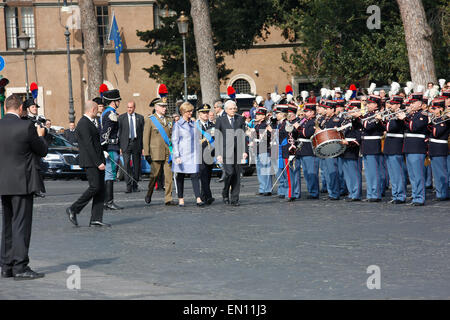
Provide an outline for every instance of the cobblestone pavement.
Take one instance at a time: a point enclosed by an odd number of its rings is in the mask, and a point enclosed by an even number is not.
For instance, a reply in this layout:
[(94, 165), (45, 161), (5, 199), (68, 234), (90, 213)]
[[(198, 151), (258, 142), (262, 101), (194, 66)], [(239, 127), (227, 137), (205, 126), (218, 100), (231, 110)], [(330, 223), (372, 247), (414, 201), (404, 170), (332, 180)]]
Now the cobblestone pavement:
[[(47, 273), (45, 278), (32, 281), (16, 281), (9, 279), (0, 279), (0, 299), (409, 299), (450, 299), (449, 237), (450, 233), (450, 202), (433, 202), (429, 199), (423, 208), (388, 204), (388, 196), (383, 203), (349, 203), (341, 201), (306, 200), (306, 194), (302, 193), (302, 200), (290, 203), (275, 197), (263, 197), (255, 195), (257, 181), (254, 176), (242, 178), (241, 207), (231, 207), (223, 204), (220, 195), (221, 186), (214, 178), (213, 191), (217, 201), (211, 206), (199, 209), (195, 204), (190, 181), (186, 181), (186, 208), (163, 206), (163, 192), (155, 192), (151, 205), (144, 204), (145, 191), (125, 195), (125, 182), (115, 184), (115, 201), (126, 209), (119, 211), (105, 211), (104, 221), (113, 224), (112, 228), (89, 228), (90, 209), (86, 207), (78, 217), (81, 227), (75, 229), (68, 220), (64, 210), (87, 188), (87, 182), (77, 180), (65, 181), (46, 181), (47, 198), (35, 200), (33, 231), (30, 251), (31, 267), (37, 271)], [(66, 283), (70, 275), (66, 271), (70, 265), (77, 265), (81, 270), (81, 290), (69, 290)], [(371, 275), (366, 269), (373, 265), (379, 266), (381, 289), (368, 290), (367, 280)], [(147, 182), (142, 180), (140, 187), (145, 190)]]

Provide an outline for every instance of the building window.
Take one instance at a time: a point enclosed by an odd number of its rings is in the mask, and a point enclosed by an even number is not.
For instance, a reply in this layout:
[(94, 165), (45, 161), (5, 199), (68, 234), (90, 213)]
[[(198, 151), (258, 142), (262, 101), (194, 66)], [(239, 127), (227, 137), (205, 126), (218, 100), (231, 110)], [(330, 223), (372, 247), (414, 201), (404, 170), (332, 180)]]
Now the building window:
[(251, 94), (251, 86), (249, 82), (247, 80), (243, 79), (237, 79), (237, 80), (233, 82), (232, 86), (236, 91), (237, 93), (246, 94)]
[(109, 21), (108, 6), (98, 6), (96, 7), (96, 11), (98, 26), (98, 30), (100, 46), (103, 47), (108, 43), (109, 29)]
[(19, 44), (18, 37), (23, 30), (30, 38), (29, 48), (35, 48), (35, 35), (34, 18), (34, 14), (33, 7), (9, 7), (9, 6), (5, 8), (6, 31), (7, 47), (9, 49), (14, 49), (19, 48)]

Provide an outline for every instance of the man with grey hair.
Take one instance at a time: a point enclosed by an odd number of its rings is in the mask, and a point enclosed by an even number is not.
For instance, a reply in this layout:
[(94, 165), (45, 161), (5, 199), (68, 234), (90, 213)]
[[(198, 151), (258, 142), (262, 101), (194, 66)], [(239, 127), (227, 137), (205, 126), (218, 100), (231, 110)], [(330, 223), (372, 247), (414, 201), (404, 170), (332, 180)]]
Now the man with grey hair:
[[(237, 114), (237, 104), (232, 100), (228, 100), (225, 104), (225, 114), (217, 118), (215, 130), (216, 148), (216, 153), (217, 161), (223, 164), (223, 170), (225, 174), (224, 181), (224, 186), (222, 194), (224, 203), (239, 206), (240, 181), (241, 167), (241, 163), (245, 161), (248, 157), (247, 148), (245, 142), (245, 121), (243, 117)], [(231, 199), (229, 197), (231, 188)]]
[(223, 104), (221, 100), (217, 100), (214, 104), (214, 110), (216, 115), (216, 119), (224, 115), (225, 114), (223, 108)]
[(85, 169), (87, 178), (89, 183), (89, 187), (76, 202), (66, 209), (67, 214), (71, 223), (78, 227), (77, 216), (86, 205), (92, 200), (91, 220), (89, 226), (100, 226), (98, 227), (111, 226), (103, 222), (103, 217), (105, 193), (105, 159), (100, 142), (100, 135), (95, 120), (98, 110), (98, 105), (93, 101), (87, 101), (84, 107), (84, 115), (79, 121), (76, 128), (76, 132), (79, 150), (79, 162), (81, 167)]

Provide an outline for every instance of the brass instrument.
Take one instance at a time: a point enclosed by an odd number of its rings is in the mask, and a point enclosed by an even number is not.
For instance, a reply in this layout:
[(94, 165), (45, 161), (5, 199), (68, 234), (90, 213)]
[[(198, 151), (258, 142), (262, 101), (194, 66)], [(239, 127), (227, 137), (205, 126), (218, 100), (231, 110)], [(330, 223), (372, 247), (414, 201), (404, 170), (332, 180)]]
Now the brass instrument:
[(364, 118), (361, 119), (361, 121), (365, 121), (368, 120), (372, 121), (379, 115), (384, 119), (390, 112), (390, 110), (386, 109), (385, 110), (376, 112), (376, 113), (371, 116)]

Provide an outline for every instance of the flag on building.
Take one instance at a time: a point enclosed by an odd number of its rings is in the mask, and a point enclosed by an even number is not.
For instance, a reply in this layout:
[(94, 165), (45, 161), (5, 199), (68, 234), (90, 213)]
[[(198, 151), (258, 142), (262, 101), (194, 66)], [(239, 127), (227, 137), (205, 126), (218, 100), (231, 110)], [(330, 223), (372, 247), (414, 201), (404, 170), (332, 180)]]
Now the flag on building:
[(123, 50), (123, 45), (121, 39), (119, 30), (116, 19), (114, 13), (109, 36), (109, 40), (110, 40), (114, 41), (114, 45), (116, 58), (116, 64), (119, 64), (119, 60), (120, 54)]

